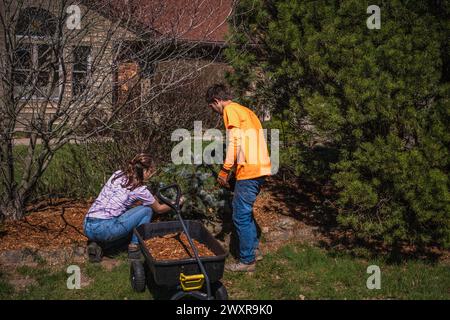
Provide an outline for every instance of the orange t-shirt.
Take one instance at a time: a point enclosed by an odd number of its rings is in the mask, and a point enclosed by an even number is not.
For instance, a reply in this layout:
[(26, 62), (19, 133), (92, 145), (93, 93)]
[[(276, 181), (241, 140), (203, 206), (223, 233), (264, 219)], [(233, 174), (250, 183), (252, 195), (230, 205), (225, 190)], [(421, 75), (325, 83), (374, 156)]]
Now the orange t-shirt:
[(228, 140), (227, 156), (224, 164), (224, 168), (229, 170), (236, 165), (236, 180), (253, 179), (271, 174), (271, 164), (266, 141), (264, 137), (264, 132), (261, 124), (258, 118), (252, 110), (233, 102), (224, 107), (223, 117), (225, 126), (227, 130)]

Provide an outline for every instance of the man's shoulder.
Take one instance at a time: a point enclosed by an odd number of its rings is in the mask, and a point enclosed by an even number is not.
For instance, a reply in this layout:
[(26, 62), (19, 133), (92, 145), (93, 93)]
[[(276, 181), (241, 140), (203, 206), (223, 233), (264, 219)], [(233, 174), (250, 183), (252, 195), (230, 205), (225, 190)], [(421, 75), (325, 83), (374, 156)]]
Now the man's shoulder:
[(236, 102), (233, 101), (226, 106), (225, 106), (224, 110), (232, 110), (237, 112), (242, 111), (252, 111), (252, 110)]

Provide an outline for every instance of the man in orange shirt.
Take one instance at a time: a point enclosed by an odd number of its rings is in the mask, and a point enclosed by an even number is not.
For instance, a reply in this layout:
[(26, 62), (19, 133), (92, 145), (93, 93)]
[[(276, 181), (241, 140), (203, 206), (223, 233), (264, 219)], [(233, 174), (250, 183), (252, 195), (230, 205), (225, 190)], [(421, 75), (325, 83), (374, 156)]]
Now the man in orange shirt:
[(263, 130), (260, 121), (253, 111), (237, 103), (232, 101), (233, 97), (227, 87), (221, 83), (207, 89), (206, 98), (209, 108), (222, 115), (227, 133), (228, 144), (226, 158), (218, 177), (218, 183), (225, 187), (229, 187), (229, 182), (231, 170), (235, 169), (236, 182), (232, 206), (233, 210), (233, 220), (239, 240), (240, 262), (235, 264), (227, 265), (226, 269), (230, 271), (251, 272), (255, 270), (255, 261), (262, 257), (259, 253), (256, 227), (253, 215), (253, 206), (267, 175), (271, 174), (271, 165)]

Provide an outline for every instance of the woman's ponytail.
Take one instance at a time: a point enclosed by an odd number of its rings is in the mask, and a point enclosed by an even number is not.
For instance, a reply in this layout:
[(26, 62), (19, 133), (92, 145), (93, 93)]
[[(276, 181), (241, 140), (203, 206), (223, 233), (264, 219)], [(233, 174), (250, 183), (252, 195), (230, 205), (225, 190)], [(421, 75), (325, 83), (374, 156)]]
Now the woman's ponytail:
[(122, 187), (132, 190), (136, 189), (144, 184), (144, 170), (147, 170), (153, 167), (153, 162), (149, 154), (142, 153), (134, 157), (128, 164), (126, 169), (122, 170), (122, 174), (117, 177), (126, 176), (126, 180)]

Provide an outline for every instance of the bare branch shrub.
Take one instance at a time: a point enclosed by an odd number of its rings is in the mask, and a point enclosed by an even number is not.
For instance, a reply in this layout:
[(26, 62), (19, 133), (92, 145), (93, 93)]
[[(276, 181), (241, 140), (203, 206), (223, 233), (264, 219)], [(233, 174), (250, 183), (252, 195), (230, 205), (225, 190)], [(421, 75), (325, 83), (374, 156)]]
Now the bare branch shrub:
[[(104, 141), (113, 141), (119, 146), (132, 146), (137, 150), (154, 150), (155, 154), (162, 154), (171, 128), (186, 126), (197, 116), (201, 119), (204, 112), (201, 103), (181, 102), (180, 88), (192, 88), (200, 71), (214, 63), (218, 51), (211, 45), (203, 49), (199, 43), (214, 43), (216, 34), (226, 21), (231, 9), (230, 1), (209, 1), (193, 0), (188, 2), (155, 0), (144, 1), (106, 0), (96, 1), (0, 0), (0, 218), (22, 219), (25, 206), (37, 184), (58, 150), (68, 143), (75, 141), (82, 142), (100, 138)], [(72, 8), (80, 8), (79, 29), (76, 23), (78, 12)], [(131, 150), (121, 149), (123, 155), (130, 156)]]

